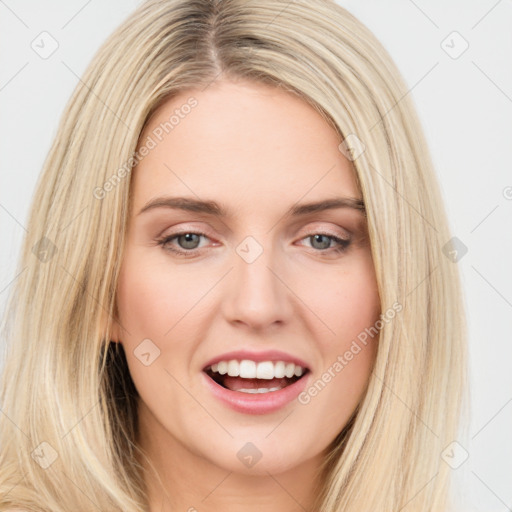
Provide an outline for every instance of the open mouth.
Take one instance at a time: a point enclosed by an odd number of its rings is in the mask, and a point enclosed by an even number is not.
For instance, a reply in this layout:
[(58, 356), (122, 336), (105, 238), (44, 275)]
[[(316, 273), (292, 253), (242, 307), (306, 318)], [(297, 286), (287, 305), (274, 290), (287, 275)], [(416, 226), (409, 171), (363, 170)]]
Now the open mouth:
[(207, 367), (203, 370), (214, 382), (226, 389), (237, 392), (253, 394), (260, 393), (268, 393), (278, 391), (291, 385), (304, 377), (309, 371), (309, 369), (290, 363), (280, 361), (274, 362), (268, 361), (257, 363), (253, 361), (245, 360), (240, 361), (232, 360), (230, 361), (222, 361)]

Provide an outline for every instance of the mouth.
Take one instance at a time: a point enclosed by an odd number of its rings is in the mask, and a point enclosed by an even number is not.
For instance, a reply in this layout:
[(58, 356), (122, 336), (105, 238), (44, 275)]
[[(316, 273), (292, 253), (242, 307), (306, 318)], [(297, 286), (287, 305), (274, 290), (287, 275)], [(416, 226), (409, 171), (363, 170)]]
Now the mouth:
[(292, 362), (282, 361), (264, 361), (258, 362), (246, 359), (242, 360), (233, 360), (218, 361), (217, 363), (208, 366), (202, 370), (210, 379), (223, 388), (235, 392), (249, 394), (264, 394), (277, 392), (287, 387), (304, 378), (311, 371), (306, 367), (300, 366)]

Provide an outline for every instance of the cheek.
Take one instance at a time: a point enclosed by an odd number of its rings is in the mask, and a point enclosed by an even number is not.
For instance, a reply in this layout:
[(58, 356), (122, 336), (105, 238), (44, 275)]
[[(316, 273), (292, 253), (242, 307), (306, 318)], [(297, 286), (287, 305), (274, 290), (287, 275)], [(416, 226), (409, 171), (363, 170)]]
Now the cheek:
[(201, 297), (205, 295), (212, 283), (199, 274), (180, 267), (172, 269), (166, 261), (143, 253), (132, 247), (125, 255), (117, 287), (117, 300), (121, 330), (120, 340), (125, 351), (131, 376), (140, 394), (149, 400), (165, 387), (165, 394), (170, 397), (176, 390), (166, 370), (180, 378), (185, 378), (186, 369), (177, 362), (190, 359), (197, 345), (190, 338), (208, 323), (202, 322)]
[(163, 339), (165, 334), (182, 318), (199, 292), (194, 293), (193, 276), (188, 276), (178, 273), (169, 274), (169, 267), (162, 267), (161, 262), (153, 262), (127, 254), (119, 277), (117, 296), (118, 306), (121, 323), (130, 337), (137, 337)]
[(362, 397), (370, 376), (378, 345), (378, 332), (373, 329), (380, 315), (380, 300), (371, 258), (359, 258), (354, 264), (347, 267), (328, 282), (319, 275), (315, 289), (315, 311), (329, 328), (328, 335), (317, 336), (322, 362), (321, 368), (317, 369), (315, 377), (299, 399), (313, 417), (322, 417), (325, 421), (327, 437), (336, 435), (347, 422)]
[(302, 296), (307, 297), (307, 303), (313, 313), (324, 322), (322, 326), (328, 328), (328, 334), (319, 339), (326, 339), (326, 347), (337, 347), (341, 350), (344, 345), (378, 320), (380, 312), (380, 302), (373, 264), (369, 256), (364, 256), (356, 259), (334, 273), (330, 271), (323, 274), (316, 273), (312, 278), (308, 278), (302, 291)]
[(372, 269), (362, 266), (362, 268), (346, 276), (341, 282), (340, 288), (337, 293), (336, 302), (337, 307), (331, 308), (331, 313), (335, 322), (334, 330), (345, 339), (348, 337), (353, 338), (372, 325), (377, 321), (380, 313), (380, 303), (377, 286)]
[(171, 319), (166, 313), (173, 311), (172, 306), (173, 299), (171, 294), (167, 292), (168, 297), (161, 294), (166, 290), (161, 283), (153, 282), (152, 276), (141, 272), (129, 272), (128, 276), (120, 279), (117, 296), (120, 321), (126, 331), (122, 341), (126, 341), (128, 332), (130, 337), (150, 337), (163, 334), (165, 326), (163, 324), (166, 315), (170, 323)]
[(188, 357), (192, 347), (180, 342), (188, 335), (184, 328), (188, 324), (182, 319), (197, 299), (193, 286), (186, 286), (188, 279), (178, 272), (170, 273), (168, 268), (163, 267), (161, 261), (156, 261), (133, 250), (126, 252), (117, 287), (117, 300), (121, 330), (120, 340), (124, 348), (130, 373), (136, 387), (144, 402), (164, 409), (168, 406), (158, 401), (162, 396), (169, 397), (169, 404), (176, 392), (176, 385), (166, 370), (170, 370), (174, 376), (175, 372), (169, 363), (171, 354), (178, 360)]

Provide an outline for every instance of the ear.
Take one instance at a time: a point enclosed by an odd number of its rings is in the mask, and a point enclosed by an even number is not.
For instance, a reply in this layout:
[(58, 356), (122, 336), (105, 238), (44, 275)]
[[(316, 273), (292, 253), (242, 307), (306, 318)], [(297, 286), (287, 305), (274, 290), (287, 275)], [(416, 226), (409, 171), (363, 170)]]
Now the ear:
[(118, 322), (114, 319), (112, 322), (112, 328), (110, 337), (110, 341), (118, 343), (122, 343), (120, 337), (120, 327)]

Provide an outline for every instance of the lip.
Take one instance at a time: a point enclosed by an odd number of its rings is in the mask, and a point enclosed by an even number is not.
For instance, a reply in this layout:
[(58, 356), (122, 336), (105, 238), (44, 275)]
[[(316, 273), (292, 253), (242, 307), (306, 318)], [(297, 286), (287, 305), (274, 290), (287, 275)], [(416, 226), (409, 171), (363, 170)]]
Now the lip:
[(238, 361), (245, 360), (251, 360), (257, 362), (268, 361), (277, 362), (275, 361), (291, 362), (304, 368), (305, 369), (310, 369), (306, 362), (297, 357), (278, 350), (270, 350), (258, 352), (243, 350), (238, 350), (219, 355), (208, 361), (203, 368), (203, 371), (210, 366), (221, 361), (238, 360)]
[(251, 394), (230, 390), (223, 387), (212, 379), (203, 371), (201, 374), (206, 386), (215, 397), (230, 408), (240, 413), (258, 415), (271, 413), (282, 408), (290, 403), (305, 389), (311, 375), (310, 371), (306, 372), (300, 379), (278, 391), (256, 394)]

